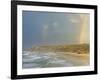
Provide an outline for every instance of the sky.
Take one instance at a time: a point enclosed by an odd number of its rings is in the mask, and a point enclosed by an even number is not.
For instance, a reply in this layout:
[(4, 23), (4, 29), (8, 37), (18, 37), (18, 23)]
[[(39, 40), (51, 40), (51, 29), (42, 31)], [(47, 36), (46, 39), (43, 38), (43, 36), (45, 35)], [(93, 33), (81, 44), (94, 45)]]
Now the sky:
[(22, 16), (22, 23), (23, 29), (22, 34), (23, 36), (22, 41), (23, 49), (30, 48), (33, 46), (44, 45), (52, 45), (69, 44), (78, 44), (89, 43), (89, 32), (90, 34), (89, 27), (89, 14), (83, 13), (75, 13), (59, 12), (48, 12), (32, 11), (23, 11)]

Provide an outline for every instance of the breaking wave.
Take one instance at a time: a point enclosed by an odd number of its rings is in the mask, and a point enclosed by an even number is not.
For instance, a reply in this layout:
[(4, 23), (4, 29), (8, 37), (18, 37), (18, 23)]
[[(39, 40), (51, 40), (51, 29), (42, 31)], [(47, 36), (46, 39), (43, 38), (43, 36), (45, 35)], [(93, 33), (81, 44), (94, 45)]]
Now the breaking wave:
[(56, 54), (52, 52), (47, 52), (49, 53), (43, 52), (37, 52), (23, 51), (22, 60), (22, 67), (25, 68), (39, 68), (52, 67), (60, 67), (73, 66), (73, 64), (69, 63), (67, 60)]

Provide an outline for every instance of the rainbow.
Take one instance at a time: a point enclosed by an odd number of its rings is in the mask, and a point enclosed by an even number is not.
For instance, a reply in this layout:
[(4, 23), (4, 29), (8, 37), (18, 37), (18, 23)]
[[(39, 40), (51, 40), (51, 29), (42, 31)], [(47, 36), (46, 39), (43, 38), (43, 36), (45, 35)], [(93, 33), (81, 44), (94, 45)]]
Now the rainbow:
[(89, 37), (86, 31), (87, 31), (88, 25), (88, 16), (85, 14), (80, 14), (80, 22), (81, 20), (80, 24), (81, 28), (80, 33), (79, 43), (81, 44), (87, 42), (88, 42), (89, 38), (88, 40)]

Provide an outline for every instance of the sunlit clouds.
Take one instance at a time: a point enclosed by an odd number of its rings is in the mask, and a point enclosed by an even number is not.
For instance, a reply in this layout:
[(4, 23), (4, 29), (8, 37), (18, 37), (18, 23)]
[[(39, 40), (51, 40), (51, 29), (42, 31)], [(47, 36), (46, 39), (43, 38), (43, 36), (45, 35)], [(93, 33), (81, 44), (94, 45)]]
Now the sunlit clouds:
[(57, 21), (56, 23), (55, 21), (53, 24), (53, 27), (57, 27), (58, 25)]
[(72, 18), (71, 17), (70, 22), (77, 24), (80, 22), (78, 19)]

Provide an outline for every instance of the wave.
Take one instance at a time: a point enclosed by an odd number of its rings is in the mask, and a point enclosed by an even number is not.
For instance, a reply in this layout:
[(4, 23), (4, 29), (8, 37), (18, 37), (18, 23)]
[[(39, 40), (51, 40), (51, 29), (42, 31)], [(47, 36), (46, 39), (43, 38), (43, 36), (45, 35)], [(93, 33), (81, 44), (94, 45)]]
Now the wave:
[(59, 67), (72, 66), (73, 64), (68, 62), (68, 61), (63, 58), (60, 56), (52, 52), (44, 53), (46, 52), (37, 52), (23, 51), (23, 55), (22, 60), (23, 66), (22, 64), (23, 68), (37, 68), (50, 67)]

